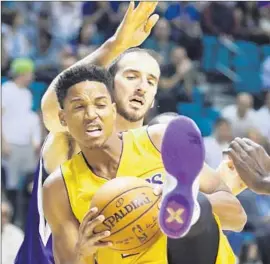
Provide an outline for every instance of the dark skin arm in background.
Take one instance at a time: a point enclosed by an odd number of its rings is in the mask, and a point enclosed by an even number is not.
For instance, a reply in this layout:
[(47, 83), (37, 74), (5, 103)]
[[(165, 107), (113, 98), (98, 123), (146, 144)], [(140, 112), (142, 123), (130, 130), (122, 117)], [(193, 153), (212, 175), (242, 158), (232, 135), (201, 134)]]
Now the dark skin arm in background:
[(231, 142), (229, 148), (224, 152), (230, 157), (237, 172), (239, 176), (248, 187), (256, 193), (270, 195), (270, 156), (266, 152), (263, 147), (257, 144), (251, 140), (246, 138), (242, 139), (241, 138), (237, 138)]

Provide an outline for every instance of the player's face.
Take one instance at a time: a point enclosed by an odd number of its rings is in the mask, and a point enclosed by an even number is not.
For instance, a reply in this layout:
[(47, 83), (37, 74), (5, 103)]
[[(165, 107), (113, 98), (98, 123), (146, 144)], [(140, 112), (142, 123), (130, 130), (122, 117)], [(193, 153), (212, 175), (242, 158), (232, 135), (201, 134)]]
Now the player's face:
[(147, 112), (153, 104), (157, 89), (158, 82), (160, 75), (160, 69), (156, 60), (146, 53), (142, 52), (133, 52), (125, 55), (118, 64), (118, 70), (115, 76), (114, 82), (115, 96), (115, 100), (117, 109), (117, 113), (130, 122), (135, 122), (143, 119)]
[(116, 112), (115, 104), (111, 102), (111, 97), (106, 87), (103, 83), (91, 81), (85, 81), (75, 85), (69, 89), (64, 102), (64, 110), (61, 110), (59, 115), (62, 123), (67, 126), (70, 133), (79, 144), (81, 146), (93, 149), (94, 148), (102, 148), (110, 136), (111, 136), (115, 126)]

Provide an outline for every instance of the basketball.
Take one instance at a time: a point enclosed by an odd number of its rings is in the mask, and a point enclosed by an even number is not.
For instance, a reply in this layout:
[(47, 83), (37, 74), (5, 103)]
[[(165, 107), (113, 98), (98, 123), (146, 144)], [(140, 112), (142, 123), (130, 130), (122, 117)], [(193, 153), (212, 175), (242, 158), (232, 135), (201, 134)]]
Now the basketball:
[(153, 192), (153, 186), (144, 180), (134, 177), (121, 177), (109, 181), (98, 190), (94, 196), (91, 203), (91, 207), (97, 207), (99, 214), (105, 215), (105, 219), (102, 224), (95, 228), (94, 233), (108, 230), (111, 232), (111, 236), (101, 241), (112, 241), (113, 243), (112, 249), (116, 250), (124, 254), (134, 254), (140, 252), (153, 244), (159, 237), (161, 233), (158, 223), (158, 215), (159, 211), (158, 206), (161, 196), (156, 196)]

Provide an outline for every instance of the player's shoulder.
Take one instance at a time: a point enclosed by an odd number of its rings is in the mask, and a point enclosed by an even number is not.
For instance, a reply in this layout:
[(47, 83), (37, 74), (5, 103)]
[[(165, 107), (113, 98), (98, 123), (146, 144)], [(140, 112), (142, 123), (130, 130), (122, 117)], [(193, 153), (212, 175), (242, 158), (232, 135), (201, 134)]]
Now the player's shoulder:
[(43, 187), (43, 193), (45, 196), (46, 197), (51, 197), (61, 193), (61, 190), (65, 189), (65, 185), (61, 170), (60, 166), (59, 168), (58, 168), (48, 176), (44, 182)]
[(42, 194), (43, 208), (50, 208), (50, 210), (57, 211), (58, 211), (61, 207), (62, 211), (69, 206), (69, 198), (64, 179), (60, 168), (58, 168), (52, 173), (51, 173), (45, 181), (43, 185)]
[(148, 138), (152, 141), (153, 138), (158, 138), (163, 135), (166, 129), (167, 125), (168, 124), (157, 124), (149, 126), (148, 125), (138, 128), (129, 130), (125, 132), (132, 134), (134, 137), (135, 138), (147, 137)]
[(58, 232), (62, 225), (63, 225), (63, 221), (72, 216), (68, 192), (63, 178), (62, 173), (60, 168), (51, 173), (44, 183), (42, 191), (42, 205), (45, 217), (50, 224), (50, 226), (53, 232)]
[(146, 133), (156, 134), (160, 134), (166, 130), (167, 124), (155, 124), (150, 126), (146, 125), (144, 126), (139, 128), (131, 129), (128, 130), (123, 132), (124, 133), (131, 133), (137, 135), (138, 135)]
[(163, 137), (163, 136), (168, 125), (169, 124), (154, 124), (156, 125), (149, 126), (147, 127), (147, 131), (149, 138), (154, 146), (159, 150), (161, 149), (161, 144)]
[(150, 137), (158, 137), (163, 136), (164, 133), (168, 125), (169, 124), (154, 124), (156, 125), (147, 126), (147, 131)]
[(61, 169), (59, 166), (54, 172), (50, 173), (46, 180), (45, 181), (43, 186), (46, 188), (54, 187), (56, 185), (62, 184), (60, 183), (64, 181), (63, 180)]
[(156, 124), (158, 125), (144, 126), (139, 128), (127, 130), (127, 131), (122, 132), (122, 135), (125, 136), (131, 140), (130, 142), (143, 146), (148, 149), (149, 147), (153, 145), (155, 149), (160, 150), (161, 139), (163, 138), (163, 135), (167, 126), (168, 125), (160, 124)]

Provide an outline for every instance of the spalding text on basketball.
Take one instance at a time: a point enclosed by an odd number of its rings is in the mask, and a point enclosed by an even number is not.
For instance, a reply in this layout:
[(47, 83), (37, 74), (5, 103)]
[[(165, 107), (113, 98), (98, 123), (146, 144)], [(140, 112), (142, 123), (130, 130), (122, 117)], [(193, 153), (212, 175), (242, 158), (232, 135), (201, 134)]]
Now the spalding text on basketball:
[[(119, 210), (112, 215), (106, 218), (103, 222), (104, 225), (111, 230), (115, 225), (117, 223), (127, 215), (138, 208), (142, 206), (147, 204), (152, 203), (152, 202), (148, 196), (144, 193), (141, 193), (140, 196), (135, 199), (128, 204), (127, 204), (121, 207), (123, 208)], [(120, 203), (124, 203), (123, 198), (119, 198), (122, 199)], [(117, 205), (119, 205), (119, 201), (116, 201)]]

